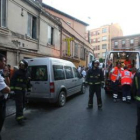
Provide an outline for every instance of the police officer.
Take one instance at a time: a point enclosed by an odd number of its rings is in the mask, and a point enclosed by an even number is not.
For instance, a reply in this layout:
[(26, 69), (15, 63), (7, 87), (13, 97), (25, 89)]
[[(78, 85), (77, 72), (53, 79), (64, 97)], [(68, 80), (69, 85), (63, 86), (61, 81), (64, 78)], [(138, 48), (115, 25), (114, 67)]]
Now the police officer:
[(27, 75), (27, 72), (28, 62), (24, 60), (21, 60), (19, 64), (19, 70), (16, 71), (13, 76), (11, 80), (11, 91), (15, 93), (15, 97), (16, 111), (16, 121), (17, 121), (19, 125), (24, 125), (25, 116), (24, 118), (23, 114), (23, 110), (25, 106), (25, 93), (27, 89), (28, 91), (30, 87)]
[(93, 61), (92, 64), (92, 69), (89, 69), (87, 73), (85, 84), (88, 84), (89, 86), (89, 96), (88, 107), (87, 107), (88, 109), (93, 108), (93, 98), (95, 92), (97, 97), (97, 102), (99, 110), (101, 107), (102, 109), (102, 105), (101, 92), (101, 85), (105, 82), (103, 81), (104, 79), (102, 70), (98, 68), (99, 64), (99, 61), (95, 60), (97, 61)]
[[(6, 110), (6, 101), (4, 97), (4, 93), (5, 94), (10, 92), (10, 88), (9, 87), (10, 83), (8, 75), (8, 73), (4, 71), (5, 63), (6, 65), (6, 60), (4, 55), (0, 54), (0, 134), (1, 132), (5, 118)], [(0, 140), (1, 140), (1, 136), (0, 135)]]
[(137, 102), (137, 119), (136, 134), (136, 140), (140, 140), (140, 69), (135, 75), (133, 81), (133, 87), (132, 85), (133, 93), (135, 95), (132, 95), (136, 97), (135, 98)]

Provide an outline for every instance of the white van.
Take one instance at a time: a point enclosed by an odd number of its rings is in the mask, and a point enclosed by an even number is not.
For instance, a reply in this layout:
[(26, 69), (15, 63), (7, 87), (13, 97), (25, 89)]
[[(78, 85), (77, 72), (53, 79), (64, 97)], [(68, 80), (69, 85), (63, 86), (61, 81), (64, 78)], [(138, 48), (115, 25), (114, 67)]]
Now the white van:
[(72, 62), (60, 59), (48, 57), (44, 58), (38, 58), (28, 59), (28, 72), (31, 78), (32, 91), (29, 93), (27, 95), (28, 100), (33, 99), (45, 99), (50, 102), (53, 103), (57, 102), (59, 106), (64, 106), (66, 102), (66, 97), (67, 97), (74, 94), (79, 92), (83, 93), (85, 92), (85, 88), (83, 82), (82, 75), (81, 77), (75, 66)]

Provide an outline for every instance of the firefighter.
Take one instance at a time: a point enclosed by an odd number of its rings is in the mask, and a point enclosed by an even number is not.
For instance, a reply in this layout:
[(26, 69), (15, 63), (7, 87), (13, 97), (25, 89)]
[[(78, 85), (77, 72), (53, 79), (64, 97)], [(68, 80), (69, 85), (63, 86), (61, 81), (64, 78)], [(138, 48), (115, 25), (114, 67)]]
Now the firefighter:
[(132, 95), (136, 97), (135, 98), (137, 102), (137, 119), (136, 134), (136, 140), (140, 140), (140, 69), (135, 75), (133, 81), (133, 87), (132, 85), (133, 93), (135, 95)]
[(119, 81), (121, 70), (121, 63), (120, 62), (116, 62), (116, 67), (113, 68), (110, 72), (109, 76), (111, 81), (111, 85), (113, 93), (113, 101), (116, 102), (117, 102), (119, 89)]
[(101, 85), (102, 87), (104, 83), (103, 79), (104, 80), (103, 74), (102, 70), (98, 68), (99, 64), (99, 62), (97, 61), (93, 61), (92, 64), (92, 69), (89, 69), (87, 73), (85, 84), (88, 84), (89, 86), (89, 96), (88, 107), (87, 107), (88, 109), (93, 108), (93, 99), (94, 93), (96, 93), (97, 99), (98, 109), (101, 109), (102, 107), (101, 91)]
[(122, 101), (124, 102), (128, 101), (126, 102), (129, 103), (131, 102), (131, 91), (132, 79), (133, 77), (131, 72), (127, 70), (127, 66), (125, 66), (124, 69), (124, 71), (121, 71), (120, 77), (121, 77), (122, 93)]
[(11, 89), (12, 93), (16, 94), (15, 95), (15, 99), (16, 111), (16, 121), (17, 121), (19, 125), (24, 125), (25, 116), (24, 118), (23, 114), (23, 110), (25, 106), (25, 95), (26, 89), (29, 90), (30, 86), (30, 84), (28, 80), (27, 73), (28, 62), (25, 60), (21, 60), (19, 64), (19, 70), (16, 71), (13, 76), (11, 80)]

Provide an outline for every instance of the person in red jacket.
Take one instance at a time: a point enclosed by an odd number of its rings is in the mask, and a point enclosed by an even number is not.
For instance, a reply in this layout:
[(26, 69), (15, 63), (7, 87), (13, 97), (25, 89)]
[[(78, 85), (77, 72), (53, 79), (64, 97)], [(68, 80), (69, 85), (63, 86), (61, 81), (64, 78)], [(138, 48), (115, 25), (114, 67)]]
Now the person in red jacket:
[(116, 62), (116, 67), (115, 67), (111, 70), (109, 75), (111, 82), (111, 86), (113, 93), (113, 98), (114, 102), (117, 102), (118, 97), (119, 85), (119, 81), (121, 70), (121, 63), (120, 62)]
[(130, 61), (128, 57), (126, 57), (126, 60), (124, 61), (125, 67), (126, 65), (129, 71), (132, 67), (131, 59)]
[(129, 71), (128, 70), (126, 65), (124, 68), (124, 71), (121, 71), (120, 77), (121, 77), (122, 92), (122, 101), (124, 102), (128, 101), (126, 102), (129, 103), (131, 102), (131, 91), (132, 79), (133, 77), (131, 72)]

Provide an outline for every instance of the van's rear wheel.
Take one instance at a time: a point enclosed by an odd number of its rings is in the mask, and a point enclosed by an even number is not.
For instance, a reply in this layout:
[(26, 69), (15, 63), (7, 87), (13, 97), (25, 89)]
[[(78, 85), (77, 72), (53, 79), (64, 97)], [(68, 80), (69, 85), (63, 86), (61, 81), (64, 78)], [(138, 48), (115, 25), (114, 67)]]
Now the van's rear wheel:
[(65, 105), (66, 101), (66, 93), (63, 91), (61, 91), (58, 98), (58, 103), (57, 103), (59, 107), (61, 107)]

